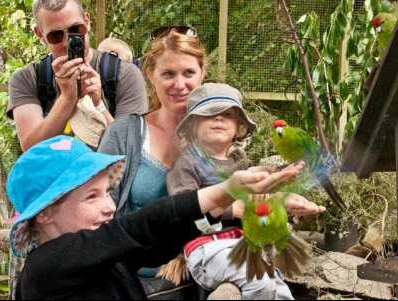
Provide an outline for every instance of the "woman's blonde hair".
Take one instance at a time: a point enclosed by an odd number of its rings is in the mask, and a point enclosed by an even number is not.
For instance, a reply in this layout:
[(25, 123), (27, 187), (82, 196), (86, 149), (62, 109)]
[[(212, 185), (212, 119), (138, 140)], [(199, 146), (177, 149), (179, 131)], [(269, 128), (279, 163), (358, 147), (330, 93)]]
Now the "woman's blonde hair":
[[(166, 50), (169, 50), (193, 56), (197, 58), (199, 65), (202, 70), (206, 70), (207, 66), (207, 59), (206, 52), (200, 41), (197, 37), (190, 36), (179, 33), (172, 29), (167, 35), (151, 42), (149, 49), (143, 58), (143, 72), (148, 80), (149, 75), (153, 73), (158, 59)], [(149, 108), (150, 112), (161, 108), (161, 103), (152, 84), (148, 83), (150, 95)]]

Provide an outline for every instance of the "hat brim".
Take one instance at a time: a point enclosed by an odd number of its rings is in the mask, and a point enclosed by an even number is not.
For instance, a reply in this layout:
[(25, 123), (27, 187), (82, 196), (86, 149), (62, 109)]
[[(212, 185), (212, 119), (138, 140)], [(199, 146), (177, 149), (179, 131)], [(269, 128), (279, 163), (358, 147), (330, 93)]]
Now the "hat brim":
[(239, 108), (240, 116), (243, 122), (247, 129), (246, 134), (238, 138), (244, 139), (249, 135), (256, 131), (257, 128), (256, 123), (251, 120), (246, 114), (240, 106), (227, 102), (222, 101), (218, 102), (212, 102), (211, 110), (209, 106), (204, 106), (200, 108), (196, 109), (189, 113), (187, 115), (180, 123), (176, 130), (177, 133), (180, 138), (186, 138), (188, 130), (189, 132), (191, 128), (190, 124), (192, 116), (201, 116), (206, 117), (215, 116), (220, 114), (232, 108)]
[[(103, 171), (119, 162), (124, 162), (124, 156), (116, 156), (93, 152), (88, 152), (83, 154), (72, 163), (66, 171), (62, 173), (60, 177), (49, 186), (44, 193), (43, 193), (22, 212), (19, 212), (19, 215), (15, 221), (10, 234), (11, 247), (14, 254), (19, 257), (23, 257), (27, 253), (15, 247), (15, 243), (14, 233), (19, 224), (31, 219), (47, 207), (53, 204), (69, 192), (81, 186)], [(121, 175), (119, 179), (112, 184), (117, 185), (121, 178)], [(123, 169), (118, 167), (120, 174), (123, 174)]]
[(77, 109), (73, 116), (69, 120), (71, 128), (75, 136), (81, 140), (85, 143), (93, 147), (98, 147), (101, 138), (107, 126), (105, 117), (104, 117), (98, 112), (91, 112), (89, 108), (85, 108), (82, 104), (81, 106), (78, 105)]

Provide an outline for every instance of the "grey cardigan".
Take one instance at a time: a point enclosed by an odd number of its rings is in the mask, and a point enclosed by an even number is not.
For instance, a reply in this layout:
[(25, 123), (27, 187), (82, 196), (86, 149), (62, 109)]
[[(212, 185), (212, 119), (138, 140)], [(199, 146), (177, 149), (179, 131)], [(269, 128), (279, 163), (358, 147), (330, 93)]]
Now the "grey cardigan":
[(116, 215), (119, 216), (130, 211), (131, 207), (130, 202), (128, 202), (130, 192), (138, 167), (141, 157), (141, 153), (144, 134), (144, 120), (142, 116), (135, 114), (124, 116), (117, 119), (108, 127), (103, 136), (98, 149), (98, 152), (115, 155), (126, 155), (126, 169), (122, 180), (119, 186), (115, 190), (110, 193), (115, 202), (117, 207)]

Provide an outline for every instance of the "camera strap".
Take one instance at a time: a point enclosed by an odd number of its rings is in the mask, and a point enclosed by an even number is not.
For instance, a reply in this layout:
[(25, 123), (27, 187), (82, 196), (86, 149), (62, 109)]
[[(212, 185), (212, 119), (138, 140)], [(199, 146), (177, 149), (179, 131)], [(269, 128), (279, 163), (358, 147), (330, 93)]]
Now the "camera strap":
[[(52, 62), (53, 60), (52, 55), (49, 54), (38, 63), (34, 64), (35, 71), (37, 79), (38, 96), (44, 115), (44, 117), (48, 115), (55, 101), (57, 93), (54, 87), (54, 75), (52, 67)], [(118, 76), (121, 60), (117, 57), (109, 53), (103, 53), (100, 62), (100, 73), (103, 93), (104, 93), (110, 114), (114, 116), (116, 108), (116, 93), (118, 82)]]

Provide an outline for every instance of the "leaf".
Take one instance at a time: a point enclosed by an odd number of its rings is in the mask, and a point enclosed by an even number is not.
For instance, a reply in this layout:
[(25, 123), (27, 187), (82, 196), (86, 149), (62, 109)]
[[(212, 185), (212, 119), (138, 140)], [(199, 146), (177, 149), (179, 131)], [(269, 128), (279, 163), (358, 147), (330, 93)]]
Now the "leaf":
[(297, 24), (305, 23), (307, 19), (307, 15), (302, 15), (297, 22)]

